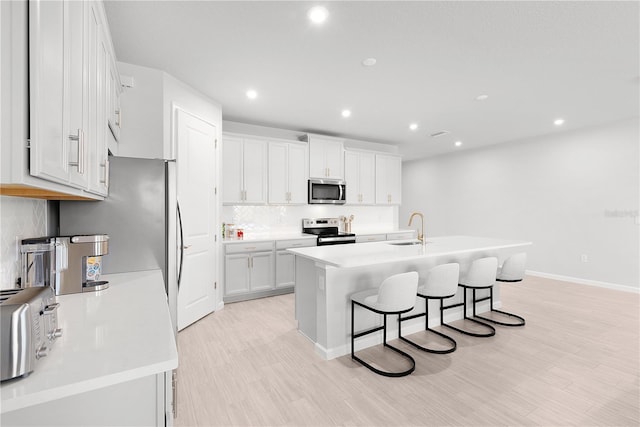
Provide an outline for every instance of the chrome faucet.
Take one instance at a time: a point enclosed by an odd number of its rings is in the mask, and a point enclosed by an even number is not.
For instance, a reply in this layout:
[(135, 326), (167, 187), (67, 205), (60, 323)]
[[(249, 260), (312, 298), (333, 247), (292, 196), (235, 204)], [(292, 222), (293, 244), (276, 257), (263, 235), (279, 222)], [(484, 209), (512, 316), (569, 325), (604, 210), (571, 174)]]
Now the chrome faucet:
[(425, 243), (424, 230), (424, 215), (419, 212), (415, 212), (410, 215), (408, 226), (411, 226), (414, 216), (419, 216), (421, 219), (421, 230), (418, 234), (418, 240), (422, 242), (423, 244)]

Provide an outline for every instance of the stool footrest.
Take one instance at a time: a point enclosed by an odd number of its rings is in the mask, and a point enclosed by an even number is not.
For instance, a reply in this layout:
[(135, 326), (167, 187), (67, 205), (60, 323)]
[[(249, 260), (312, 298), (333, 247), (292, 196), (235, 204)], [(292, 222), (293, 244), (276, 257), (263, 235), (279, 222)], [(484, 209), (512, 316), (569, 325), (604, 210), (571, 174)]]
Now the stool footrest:
[(371, 333), (379, 331), (384, 329), (384, 326), (378, 326), (380, 327), (375, 327), (367, 330), (356, 333), (353, 336), (354, 339), (357, 338), (367, 335)]
[(512, 327), (525, 326), (525, 319), (518, 315), (495, 309), (491, 309), (492, 312), (496, 312), (504, 315), (518, 319), (518, 321), (514, 323), (510, 323), (504, 322), (478, 315), (474, 316), (477, 318), (494, 323), (499, 325)]
[(399, 354), (411, 362), (411, 367), (405, 371), (395, 372), (390, 372), (381, 370), (376, 368), (368, 363), (364, 361), (354, 354), (352, 354), (352, 358), (370, 370), (380, 375), (390, 377), (401, 377), (406, 376), (412, 373), (415, 369), (415, 359), (407, 353), (385, 342), (383, 347), (387, 347)]
[(465, 316), (464, 319), (471, 321), (477, 324), (481, 325), (490, 331), (486, 333), (478, 333), (466, 330), (444, 323), (441, 325), (446, 327), (457, 331), (464, 334), (476, 337), (490, 337), (495, 335), (496, 331), (494, 327), (483, 322), (476, 320), (473, 318)]
[(445, 349), (434, 349), (422, 346), (407, 338), (402, 336), (399, 337), (400, 339), (418, 349), (427, 352), (437, 354), (445, 354), (450, 353), (456, 350), (457, 346), (456, 341), (452, 338), (440, 332), (434, 330), (430, 328), (426, 328), (425, 332), (430, 332), (440, 336), (444, 338), (449, 341), (453, 345), (449, 348)]

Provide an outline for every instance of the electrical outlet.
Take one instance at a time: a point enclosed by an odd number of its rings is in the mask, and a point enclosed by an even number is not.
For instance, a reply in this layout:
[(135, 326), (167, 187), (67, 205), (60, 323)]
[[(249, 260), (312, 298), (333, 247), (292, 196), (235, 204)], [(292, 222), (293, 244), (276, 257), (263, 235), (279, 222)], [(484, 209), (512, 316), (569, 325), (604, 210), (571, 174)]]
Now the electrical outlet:
[(586, 254), (582, 254), (581, 257), (581, 262), (583, 263), (587, 263), (588, 261), (588, 255)]

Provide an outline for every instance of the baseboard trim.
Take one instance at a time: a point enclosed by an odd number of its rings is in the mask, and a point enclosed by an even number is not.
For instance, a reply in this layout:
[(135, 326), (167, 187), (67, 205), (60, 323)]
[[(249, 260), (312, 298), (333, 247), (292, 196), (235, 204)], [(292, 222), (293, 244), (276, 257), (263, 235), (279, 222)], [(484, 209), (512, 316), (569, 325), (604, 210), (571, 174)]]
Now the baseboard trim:
[(527, 270), (526, 273), (528, 275), (574, 283), (605, 288), (610, 289), (633, 293), (640, 293), (640, 288), (636, 288), (629, 286), (599, 281), (592, 280), (560, 275), (542, 272)]

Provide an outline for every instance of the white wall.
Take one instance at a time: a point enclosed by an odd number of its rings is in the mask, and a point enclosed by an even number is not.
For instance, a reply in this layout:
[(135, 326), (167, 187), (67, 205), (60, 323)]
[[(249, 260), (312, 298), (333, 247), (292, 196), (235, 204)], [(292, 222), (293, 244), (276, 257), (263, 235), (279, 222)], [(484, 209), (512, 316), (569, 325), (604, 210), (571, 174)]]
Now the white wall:
[[(526, 140), (403, 163), (403, 203), (399, 212), (401, 224), (411, 211), (417, 210), (425, 213), (427, 236), (463, 234), (530, 240), (534, 243), (529, 252), (527, 270), (640, 289), (639, 258), (640, 227), (638, 223), (639, 193), (639, 132), (637, 118), (608, 125), (569, 132), (563, 132)], [(588, 262), (581, 262), (582, 255), (586, 255)]]
[(24, 238), (40, 237), (47, 235), (47, 216), (46, 201), (26, 198), (0, 196), (0, 289), (9, 289), (14, 288), (15, 283), (20, 274), (20, 257), (18, 241)]

